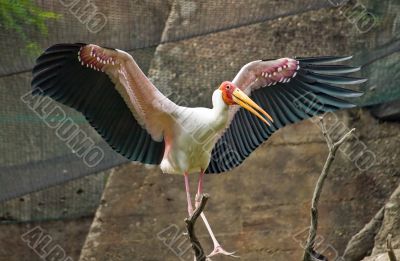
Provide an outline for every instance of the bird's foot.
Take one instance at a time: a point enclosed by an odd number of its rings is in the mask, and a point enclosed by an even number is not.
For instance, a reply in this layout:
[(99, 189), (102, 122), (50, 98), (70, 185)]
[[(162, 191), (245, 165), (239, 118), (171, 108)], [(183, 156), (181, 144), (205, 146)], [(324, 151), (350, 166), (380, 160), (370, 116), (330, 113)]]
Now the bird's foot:
[(237, 253), (235, 251), (233, 252), (229, 252), (223, 249), (220, 245), (216, 245), (214, 248), (214, 249), (207, 257), (209, 258), (213, 256), (221, 254), (222, 255), (229, 256), (235, 258), (239, 258), (239, 256), (233, 254)]
[[(201, 213), (201, 216), (213, 241), (214, 246), (214, 250), (208, 255), (207, 254), (207, 258), (209, 258), (216, 255), (223, 255), (232, 257), (237, 258), (239, 258), (240, 257), (233, 254), (235, 254), (235, 250), (234, 252), (229, 252), (225, 250), (224, 250), (215, 237), (207, 220), (204, 214), (205, 213)], [(195, 207), (196, 209), (200, 206), (202, 193), (197, 193), (195, 197)]]

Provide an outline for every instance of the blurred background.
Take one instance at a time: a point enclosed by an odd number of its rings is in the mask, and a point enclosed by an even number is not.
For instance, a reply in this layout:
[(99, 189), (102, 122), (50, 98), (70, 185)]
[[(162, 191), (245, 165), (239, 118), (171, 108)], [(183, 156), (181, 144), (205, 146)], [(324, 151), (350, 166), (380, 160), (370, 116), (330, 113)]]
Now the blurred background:
[[(189, 244), (182, 234), (187, 213), (182, 176), (162, 175), (159, 170), (135, 165), (113, 151), (77, 112), (54, 102), (48, 106), (60, 107), (66, 116), (48, 114), (36, 108), (30, 94), (31, 71), (37, 56), (51, 44), (82, 42), (121, 49), (130, 53), (156, 86), (175, 103), (190, 106), (211, 106), (211, 93), (223, 80), (231, 80), (243, 65), (252, 60), (295, 56), (354, 55), (351, 64), (364, 66), (359, 76), (369, 78), (368, 82), (355, 88), (366, 93), (355, 101), (360, 107), (329, 115), (328, 129), (335, 138), (355, 127), (355, 135), (338, 154), (320, 200), (320, 249), (331, 261), (342, 255), (345, 260), (375, 260), (386, 251), (385, 244), (388, 235), (393, 234), (393, 247), (400, 250), (400, 160), (400, 1), (396, 0), (269, 0), (225, 0), (221, 1), (153, 0), (112, 1), (90, 0), (0, 0), (0, 255), (0, 260), (14, 261), (57, 260), (193, 260)], [(279, 130), (238, 168), (226, 174), (206, 176), (205, 189), (211, 197), (206, 211), (214, 230), (227, 250), (236, 250), (243, 260), (301, 260), (302, 246), (309, 223), (309, 206), (314, 186), (329, 151), (315, 121), (309, 120)], [(67, 120), (76, 124), (83, 135), (80, 140), (67, 139), (58, 132), (58, 127)], [(208, 253), (212, 245), (204, 227), (198, 223), (198, 234)], [(87, 158), (81, 151), (94, 146), (102, 151), (100, 160)], [(28, 239), (40, 235), (50, 238), (49, 244), (32, 245)], [(50, 246), (59, 246), (65, 254), (49, 259), (55, 253)], [(217, 257), (212, 260), (228, 260), (228, 257)]]

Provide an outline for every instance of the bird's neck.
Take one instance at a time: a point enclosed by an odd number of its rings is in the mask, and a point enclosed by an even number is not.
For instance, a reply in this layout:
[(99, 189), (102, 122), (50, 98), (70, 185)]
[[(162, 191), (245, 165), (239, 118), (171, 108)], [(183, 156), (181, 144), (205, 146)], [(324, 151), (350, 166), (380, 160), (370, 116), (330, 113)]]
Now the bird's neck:
[(224, 101), (222, 97), (222, 93), (220, 90), (216, 90), (213, 94), (212, 99), (213, 109), (212, 107), (212, 112), (215, 117), (215, 123), (218, 125), (225, 125), (227, 121), (228, 117), (228, 111), (229, 107)]
[(222, 96), (222, 92), (219, 90), (215, 90), (212, 97), (213, 110), (214, 110), (221, 113), (228, 110), (228, 106), (224, 101)]

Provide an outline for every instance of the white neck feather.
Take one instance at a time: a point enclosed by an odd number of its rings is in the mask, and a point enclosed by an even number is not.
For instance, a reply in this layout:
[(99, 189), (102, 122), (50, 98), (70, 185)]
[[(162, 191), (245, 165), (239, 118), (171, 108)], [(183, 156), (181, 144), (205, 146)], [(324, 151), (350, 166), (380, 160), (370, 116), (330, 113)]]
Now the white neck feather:
[(229, 113), (229, 107), (224, 101), (222, 97), (222, 93), (220, 90), (216, 90), (213, 94), (212, 99), (213, 106), (212, 110), (213, 116), (213, 123), (215, 130), (219, 130), (225, 127), (225, 126), (228, 121)]
[(226, 110), (226, 111), (228, 110), (228, 106), (224, 101), (222, 97), (222, 91), (218, 89), (214, 91), (212, 97), (213, 110), (215, 110), (218, 114), (218, 112), (221, 113)]

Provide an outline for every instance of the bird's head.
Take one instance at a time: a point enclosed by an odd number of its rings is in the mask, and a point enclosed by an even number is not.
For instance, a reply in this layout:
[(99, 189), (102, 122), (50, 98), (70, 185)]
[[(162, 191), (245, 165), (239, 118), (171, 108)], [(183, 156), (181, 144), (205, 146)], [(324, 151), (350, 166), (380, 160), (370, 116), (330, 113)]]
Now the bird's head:
[(241, 90), (233, 83), (228, 81), (224, 81), (220, 86), (219, 89), (222, 93), (222, 98), (225, 104), (229, 106), (232, 105), (239, 105), (252, 113), (264, 122), (269, 125), (271, 124), (261, 115), (263, 115), (267, 118), (273, 123), (272, 117), (259, 106)]

